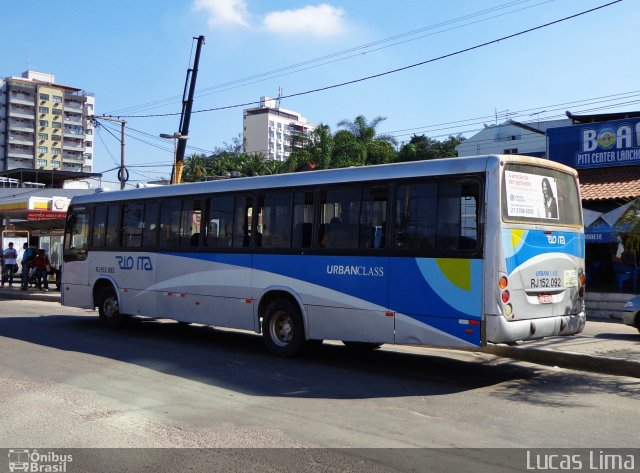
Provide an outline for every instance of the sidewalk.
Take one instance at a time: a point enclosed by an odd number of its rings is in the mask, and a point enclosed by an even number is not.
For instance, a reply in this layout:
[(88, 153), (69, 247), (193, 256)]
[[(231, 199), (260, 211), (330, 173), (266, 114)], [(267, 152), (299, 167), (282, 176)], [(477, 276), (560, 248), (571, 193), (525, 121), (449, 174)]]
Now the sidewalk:
[[(533, 363), (564, 368), (597, 372), (607, 374), (640, 378), (640, 333), (632, 327), (626, 326), (614, 318), (590, 317), (588, 312), (587, 326), (584, 332), (575, 336), (565, 337), (552, 337), (536, 341), (522, 342), (515, 346), (499, 345), (489, 345), (481, 351), (486, 353)], [(32, 288), (27, 291), (21, 291), (18, 283), (11, 287), (0, 288), (0, 299), (17, 299), (53, 302), (60, 303), (60, 293), (55, 289), (45, 292)]]
[(20, 283), (15, 282), (11, 288), (7, 282), (4, 287), (0, 288), (0, 299), (10, 299), (33, 300), (52, 302), (60, 302), (60, 292), (55, 289), (55, 284), (51, 284), (48, 293), (31, 287), (26, 291), (22, 291), (20, 288)]
[[(495, 345), (488, 346), (484, 351), (499, 356), (506, 357), (538, 364), (614, 375), (640, 378), (640, 334), (635, 328), (626, 326), (618, 321), (604, 321), (600, 319), (592, 320), (588, 319), (585, 331), (589, 330), (591, 324), (600, 323), (604, 328), (600, 333), (588, 335), (584, 333), (568, 337), (553, 337), (535, 341), (523, 342), (517, 346)], [(610, 330), (606, 329), (607, 324), (611, 326)]]

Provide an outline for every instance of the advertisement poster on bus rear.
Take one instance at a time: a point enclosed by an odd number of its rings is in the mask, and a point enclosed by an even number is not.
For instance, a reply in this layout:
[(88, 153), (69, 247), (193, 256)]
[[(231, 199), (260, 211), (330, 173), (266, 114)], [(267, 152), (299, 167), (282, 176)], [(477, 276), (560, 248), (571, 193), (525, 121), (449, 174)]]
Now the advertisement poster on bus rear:
[(521, 172), (505, 171), (505, 182), (507, 197), (507, 214), (511, 217), (516, 217), (550, 219), (556, 220), (559, 218), (557, 202), (556, 198), (557, 194), (557, 184), (555, 179), (551, 177), (537, 175)]

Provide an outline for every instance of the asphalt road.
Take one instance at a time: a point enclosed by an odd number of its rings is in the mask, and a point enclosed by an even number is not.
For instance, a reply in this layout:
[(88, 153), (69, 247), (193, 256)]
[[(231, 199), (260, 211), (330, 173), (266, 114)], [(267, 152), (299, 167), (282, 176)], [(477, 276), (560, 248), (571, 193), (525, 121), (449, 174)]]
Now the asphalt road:
[(533, 448), (579, 447), (584, 448), (637, 447), (640, 430), (637, 420), (640, 395), (639, 379), (601, 375), (529, 364), (487, 354), (425, 349), (385, 349), (365, 354), (350, 351), (336, 343), (323, 345), (317, 352), (300, 359), (284, 360), (267, 355), (260, 336), (164, 321), (136, 321), (118, 332), (101, 327), (95, 312), (69, 308), (46, 302), (1, 301), (0, 310), (0, 447), (15, 448), (30, 446), (57, 448), (107, 447), (201, 447), (410, 448), (414, 447)]

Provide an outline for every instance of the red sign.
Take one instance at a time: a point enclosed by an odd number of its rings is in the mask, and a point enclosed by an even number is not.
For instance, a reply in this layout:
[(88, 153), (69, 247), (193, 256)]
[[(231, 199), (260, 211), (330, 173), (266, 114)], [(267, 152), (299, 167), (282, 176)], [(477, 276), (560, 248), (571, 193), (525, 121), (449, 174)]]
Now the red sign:
[(27, 211), (27, 220), (37, 220), (58, 219), (62, 219), (66, 218), (66, 212), (46, 211)]

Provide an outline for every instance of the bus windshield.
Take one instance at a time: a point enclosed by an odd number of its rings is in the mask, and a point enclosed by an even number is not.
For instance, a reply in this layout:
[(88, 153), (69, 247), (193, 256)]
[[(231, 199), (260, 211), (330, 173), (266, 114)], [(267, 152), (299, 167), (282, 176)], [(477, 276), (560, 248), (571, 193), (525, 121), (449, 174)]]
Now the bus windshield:
[(514, 163), (509, 163), (505, 165), (502, 193), (502, 213), (503, 221), (517, 223), (537, 223), (549, 225), (580, 226), (582, 221), (577, 183), (575, 178), (570, 174), (553, 169), (526, 164)]

